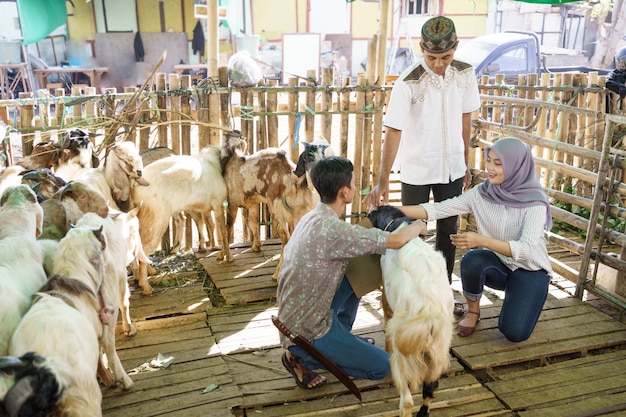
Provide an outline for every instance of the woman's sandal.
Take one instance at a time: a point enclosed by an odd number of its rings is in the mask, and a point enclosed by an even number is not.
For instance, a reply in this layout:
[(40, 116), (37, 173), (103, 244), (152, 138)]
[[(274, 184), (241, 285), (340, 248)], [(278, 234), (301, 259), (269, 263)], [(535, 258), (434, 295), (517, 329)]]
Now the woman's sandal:
[[(324, 376), (320, 375), (316, 372), (305, 368), (300, 364), (300, 366), (303, 372), (302, 381), (298, 377), (295, 368), (299, 363), (296, 357), (292, 355), (289, 358), (287, 352), (282, 355), (282, 364), (293, 377), (296, 383), (300, 388), (307, 389), (315, 389), (320, 387), (325, 384), (327, 380)], [(318, 377), (323, 378), (320, 382), (310, 387), (309, 384), (313, 383)]]
[[(457, 324), (457, 329), (459, 336), (463, 337), (467, 337), (472, 335), (474, 333), (476, 325), (474, 326), (463, 326), (459, 324), (458, 326)], [(467, 314), (473, 314), (479, 317), (478, 318), (476, 322), (477, 324), (480, 320), (480, 313), (473, 312), (468, 310)]]

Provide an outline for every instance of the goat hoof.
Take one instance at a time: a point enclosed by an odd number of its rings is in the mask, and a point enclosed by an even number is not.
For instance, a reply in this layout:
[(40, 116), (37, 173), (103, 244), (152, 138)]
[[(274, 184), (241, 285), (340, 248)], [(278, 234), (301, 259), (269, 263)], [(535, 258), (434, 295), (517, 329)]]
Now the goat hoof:
[(137, 331), (135, 327), (131, 324), (128, 329), (124, 329), (124, 332), (126, 336), (131, 337), (136, 335), (137, 333)]
[(198, 249), (198, 253), (207, 253), (207, 249), (206, 248), (202, 248), (202, 247)]
[(415, 415), (415, 417), (428, 417), (429, 415), (429, 408), (423, 405), (422, 405), (420, 409)]

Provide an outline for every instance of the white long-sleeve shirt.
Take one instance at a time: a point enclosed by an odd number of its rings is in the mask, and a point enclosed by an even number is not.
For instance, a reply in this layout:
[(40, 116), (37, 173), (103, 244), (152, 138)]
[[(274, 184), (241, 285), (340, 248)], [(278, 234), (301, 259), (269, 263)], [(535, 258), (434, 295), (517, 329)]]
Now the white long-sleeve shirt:
[(428, 214), (429, 221), (467, 213), (473, 214), (476, 220), (478, 234), (508, 242), (513, 256), (509, 257), (495, 252), (506, 266), (513, 270), (520, 268), (532, 271), (545, 270), (548, 274), (552, 273), (544, 232), (547, 210), (545, 206), (539, 205), (521, 208), (516, 208), (490, 202), (484, 199), (479, 192), (477, 186), (460, 195), (460, 196), (437, 203), (430, 203), (422, 205)]

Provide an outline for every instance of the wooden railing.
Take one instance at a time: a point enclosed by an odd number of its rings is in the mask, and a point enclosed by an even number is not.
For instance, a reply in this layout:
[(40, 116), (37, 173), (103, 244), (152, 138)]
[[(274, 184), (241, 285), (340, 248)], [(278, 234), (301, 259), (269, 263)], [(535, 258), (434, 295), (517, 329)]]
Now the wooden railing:
[[(357, 187), (363, 191), (377, 182), (383, 135), (383, 115), (391, 86), (371, 86), (361, 77), (353, 86), (347, 78), (341, 87), (331, 86), (332, 74), (325, 71), (321, 85), (293, 77), (287, 86), (279, 86), (272, 82), (249, 88), (232, 88), (228, 86), (226, 69), (221, 68), (219, 80), (200, 80), (199, 85), (191, 85), (190, 76), (157, 73), (147, 89), (128, 88), (122, 93), (111, 90), (97, 96), (91, 88), (73, 90), (71, 96), (66, 96), (64, 90), (56, 90), (52, 93), (22, 94), (19, 100), (0, 100), (0, 116), (9, 128), (2, 147), (9, 158), (20, 158), (10, 152), (20, 148), (27, 155), (35, 142), (56, 137), (68, 129), (85, 128), (97, 134), (97, 144), (105, 146), (117, 140), (133, 140), (140, 149), (157, 146), (168, 146), (178, 153), (191, 155), (207, 145), (220, 146), (224, 130), (239, 129), (247, 138), (249, 152), (271, 147), (285, 148), (295, 162), (300, 149), (297, 142), (323, 137), (330, 142), (336, 154), (350, 158), (354, 162)], [(604, 78), (593, 74), (543, 74), (541, 78), (532, 75), (521, 77), (516, 87), (502, 85), (501, 79), (490, 85), (484, 79), (480, 84), (482, 107), (473, 117), (473, 150), (470, 154), (470, 166), (478, 183), (484, 175), (483, 148), (502, 136), (514, 136), (532, 145), (541, 181), (552, 201), (554, 220), (586, 233), (586, 244), (581, 245), (553, 234), (547, 234), (550, 241), (582, 256), (584, 266), (577, 272), (555, 262), (555, 271), (576, 283), (579, 296), (584, 288), (626, 307), (624, 295), (606, 291), (595, 284), (594, 275), (598, 268), (587, 268), (593, 260), (618, 270), (622, 280), (626, 271), (625, 250), (617, 258), (601, 252), (602, 242), (611, 242), (624, 247), (626, 216), (624, 205), (626, 194), (623, 137), (626, 132), (625, 105), (615, 95), (604, 88)], [(355, 221), (362, 215), (361, 196), (357, 194), (348, 214)], [(392, 203), (400, 200), (396, 181), (392, 186)]]

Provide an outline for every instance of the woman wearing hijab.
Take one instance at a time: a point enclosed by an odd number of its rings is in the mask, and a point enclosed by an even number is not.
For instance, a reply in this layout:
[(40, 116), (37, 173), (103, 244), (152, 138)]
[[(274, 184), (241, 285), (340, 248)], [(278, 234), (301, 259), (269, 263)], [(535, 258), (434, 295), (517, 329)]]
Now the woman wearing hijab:
[(460, 249), (471, 249), (463, 257), (459, 266), (464, 295), (468, 305), (468, 310), (464, 318), (457, 326), (458, 334), (463, 337), (472, 335), (480, 318), (480, 300), (485, 285), (496, 290), (503, 290), (505, 295), (497, 327), (511, 342), (520, 342), (529, 338), (537, 322), (547, 295), (550, 278), (552, 272), (544, 236), (544, 228), (549, 230), (552, 226), (549, 201), (538, 180), (530, 148), (516, 138), (502, 138), (485, 150), (485, 166), (489, 177), (482, 184), (457, 197), (437, 203), (400, 207), (406, 215), (417, 219), (432, 220), (469, 213), (475, 217), (478, 231), (451, 235), (452, 243)]

